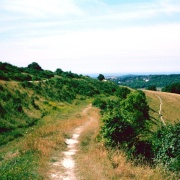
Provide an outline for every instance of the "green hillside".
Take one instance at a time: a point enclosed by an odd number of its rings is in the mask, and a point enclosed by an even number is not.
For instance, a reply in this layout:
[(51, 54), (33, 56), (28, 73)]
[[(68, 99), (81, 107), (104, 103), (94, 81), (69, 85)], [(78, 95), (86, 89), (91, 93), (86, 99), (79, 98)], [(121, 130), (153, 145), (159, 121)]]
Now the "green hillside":
[[(111, 149), (117, 149), (122, 151), (126, 154), (127, 158), (133, 162), (140, 163), (144, 166), (147, 164), (153, 167), (160, 164), (163, 164), (162, 170), (165, 166), (165, 177), (169, 172), (170, 176), (175, 172), (175, 178), (179, 167), (179, 137), (177, 136), (179, 129), (179, 123), (174, 121), (179, 118), (178, 108), (179, 96), (163, 94), (158, 94), (162, 99), (163, 104), (162, 109), (163, 118), (166, 120), (167, 126), (164, 126), (158, 113), (159, 107), (159, 100), (156, 95), (148, 91), (144, 91), (131, 90), (125, 87), (121, 87), (110, 81), (102, 81), (70, 72), (65, 72), (59, 68), (54, 72), (42, 69), (38, 64), (34, 62), (25, 68), (21, 68), (5, 63), (0, 63), (0, 155), (0, 175), (1, 179), (37, 179), (42, 179), (46, 170), (48, 163), (55, 152), (59, 152), (66, 148), (65, 138), (70, 136), (71, 131), (76, 127), (87, 121), (82, 112), (85, 107), (90, 104), (101, 109), (101, 113), (100, 128), (98, 134), (93, 141), (97, 141), (102, 143), (104, 148)], [(162, 152), (161, 143), (164, 143), (164, 138), (169, 140), (166, 143), (165, 151)], [(160, 154), (163, 161), (159, 158)]]

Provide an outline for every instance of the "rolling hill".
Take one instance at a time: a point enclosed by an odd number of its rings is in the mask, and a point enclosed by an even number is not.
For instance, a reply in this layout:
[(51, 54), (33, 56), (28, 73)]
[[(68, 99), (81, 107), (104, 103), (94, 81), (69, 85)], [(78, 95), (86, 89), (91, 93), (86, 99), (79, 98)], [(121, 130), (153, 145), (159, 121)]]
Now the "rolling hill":
[[(140, 173), (136, 175), (135, 171), (139, 170), (140, 166), (133, 165), (134, 160), (138, 164), (135, 157), (139, 152), (134, 150), (139, 150), (140, 144), (145, 148), (152, 148), (156, 153), (161, 142), (158, 142), (158, 148), (150, 147), (153, 143), (149, 137), (155, 137), (160, 130), (165, 134), (167, 125), (170, 130), (177, 127), (175, 121), (180, 119), (179, 109), (180, 105), (180, 95), (175, 94), (151, 91), (143, 91), (131, 90), (125, 87), (121, 87), (110, 81), (105, 82), (69, 72), (65, 72), (58, 68), (55, 72), (44, 70), (36, 63), (32, 63), (25, 68), (21, 68), (5, 63), (0, 63), (0, 161), (0, 175), (1, 179), (41, 179), (46, 178), (50, 163), (55, 161), (56, 153), (61, 154), (66, 148), (65, 139), (70, 137), (74, 128), (81, 126), (89, 120), (95, 118), (94, 124), (90, 124), (85, 130), (81, 138), (81, 159), (85, 158), (85, 153), (89, 152), (89, 157), (95, 153), (91, 151), (96, 151), (96, 155), (105, 159), (104, 164), (101, 168), (102, 161), (96, 162), (94, 157), (89, 158), (89, 165), (96, 164), (95, 169), (99, 166), (102, 177), (104, 173), (109, 174), (108, 177), (117, 179), (128, 174), (128, 178), (132, 175), (138, 178), (143, 176)], [(165, 170), (161, 167), (157, 174), (157, 168), (154, 168), (155, 164), (147, 167), (142, 161), (142, 172), (148, 171), (151, 172), (147, 179), (151, 177), (159, 177), (163, 180), (165, 176), (177, 178), (178, 174), (173, 175), (171, 171)], [(120, 158), (126, 166), (126, 157), (131, 156), (131, 163), (127, 168), (131, 167), (134, 172), (129, 173), (128, 169), (125, 175), (120, 169)], [(106, 145), (104, 140), (109, 140), (110, 137), (109, 145), (116, 137), (117, 144), (112, 147)], [(145, 132), (151, 130), (149, 124), (151, 121), (155, 122), (153, 126), (154, 128), (154, 134), (148, 134)], [(89, 112), (82, 114), (89, 104), (93, 104), (97, 108), (90, 108)], [(121, 135), (126, 131), (122, 144), (120, 143), (121, 136), (115, 136), (122, 130)], [(125, 151), (121, 148), (119, 148), (118, 143), (125, 147), (124, 144), (131, 148)], [(162, 126), (161, 116), (165, 120), (166, 126)], [(146, 161), (150, 164), (154, 157)], [(124, 157), (122, 159), (116, 154), (120, 154)], [(173, 164), (174, 169), (180, 166)], [(131, 143), (126, 143), (127, 138)], [(145, 152), (141, 152), (143, 156)], [(105, 167), (109, 167), (108, 171)], [(98, 109), (101, 109), (100, 113)]]

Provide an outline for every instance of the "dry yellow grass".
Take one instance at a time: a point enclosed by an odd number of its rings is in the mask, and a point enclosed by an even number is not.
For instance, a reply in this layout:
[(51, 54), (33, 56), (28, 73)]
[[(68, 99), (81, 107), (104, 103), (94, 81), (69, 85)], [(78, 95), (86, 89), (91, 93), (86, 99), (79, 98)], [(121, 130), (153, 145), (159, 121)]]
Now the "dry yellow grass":
[(179, 179), (174, 175), (163, 172), (161, 168), (156, 168), (154, 169), (144, 165), (142, 166), (135, 166), (132, 162), (128, 162), (124, 152), (120, 150), (114, 149), (116, 150), (106, 149), (102, 143), (97, 141), (97, 137), (99, 130), (99, 113), (97, 109), (92, 110), (90, 116), (94, 119), (91, 123), (82, 133), (80, 137), (80, 142), (79, 149), (80, 149), (76, 155), (76, 169), (77, 179), (86, 180), (86, 179), (91, 180), (107, 180), (111, 179), (118, 180), (130, 180), (134, 179), (137, 180), (141, 179), (146, 180), (160, 180)]
[[(83, 124), (87, 119), (81, 114), (83, 109), (87, 106), (88, 101), (82, 102), (77, 105), (71, 104), (73, 105), (65, 104), (59, 103), (51, 105), (48, 104), (44, 105), (43, 100), (38, 102), (40, 107), (48, 112), (48, 114), (39, 120), (37, 125), (27, 129), (27, 133), (22, 137), (13, 141), (8, 143), (8, 144), (1, 147), (0, 151), (4, 160), (11, 160), (18, 156), (22, 156), (30, 151), (34, 153), (34, 157), (38, 157), (37, 161), (39, 168), (39, 173), (44, 177), (49, 167), (49, 162), (54, 153), (58, 153), (64, 150), (66, 146), (65, 140), (71, 133), (74, 128)], [(53, 110), (53, 106), (57, 106), (57, 109)], [(33, 113), (32, 111), (32, 116), (34, 116)]]
[[(50, 167), (48, 162), (53, 159), (53, 155), (57, 156), (62, 153), (61, 152), (65, 150), (66, 146), (65, 141), (66, 138), (71, 136), (71, 134), (75, 127), (81, 126), (83, 124), (87, 121), (87, 119), (83, 114), (82, 108), (83, 109), (84, 107), (84, 106), (79, 109), (79, 108), (75, 110), (75, 109), (72, 111), (76, 111), (79, 113), (72, 114), (67, 120), (61, 120), (57, 121), (54, 125), (50, 120), (51, 123), (42, 127), (38, 131), (35, 135), (33, 134), (31, 138), (30, 137), (31, 141), (26, 141), (27, 143), (24, 148), (29, 148), (40, 152), (38, 153), (41, 155), (40, 162), (41, 160), (40, 165), (39, 171), (45, 179), (49, 176), (48, 175), (47, 173)], [(79, 112), (78, 111), (82, 110), (80, 111), (82, 112)]]
[(159, 108), (160, 102), (157, 96), (158, 95), (162, 100), (162, 111), (161, 113), (166, 124), (171, 123), (173, 124), (175, 121), (180, 120), (180, 109), (179, 111), (180, 105), (180, 95), (178, 94), (168, 93), (164, 92), (152, 91), (144, 90), (145, 93), (147, 97), (148, 103), (150, 107), (150, 115), (156, 119), (160, 120), (159, 112)]

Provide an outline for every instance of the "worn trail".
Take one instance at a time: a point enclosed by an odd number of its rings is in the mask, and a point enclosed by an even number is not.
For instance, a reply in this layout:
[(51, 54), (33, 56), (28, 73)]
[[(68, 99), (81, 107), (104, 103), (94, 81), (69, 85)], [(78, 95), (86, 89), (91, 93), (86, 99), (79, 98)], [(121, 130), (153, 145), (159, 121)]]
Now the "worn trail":
[[(78, 142), (79, 144), (79, 137), (84, 128), (89, 125), (92, 120), (92, 118), (88, 116), (88, 112), (91, 107), (92, 106), (89, 106), (83, 110), (82, 114), (87, 117), (87, 120), (85, 124), (74, 129), (73, 133), (71, 138), (66, 139), (65, 142), (67, 145), (67, 149), (61, 154), (63, 155), (59, 161), (53, 163), (52, 166), (56, 167), (56, 169), (55, 171), (51, 173), (49, 178), (53, 180), (76, 180), (75, 172), (75, 163), (74, 156), (78, 150), (77, 147)], [(59, 166), (59, 171), (58, 169)]]
[(166, 124), (163, 118), (162, 113), (162, 103), (163, 105), (161, 97), (157, 95), (155, 95), (159, 98), (160, 104), (159, 113), (161, 120), (164, 125), (166, 125)]

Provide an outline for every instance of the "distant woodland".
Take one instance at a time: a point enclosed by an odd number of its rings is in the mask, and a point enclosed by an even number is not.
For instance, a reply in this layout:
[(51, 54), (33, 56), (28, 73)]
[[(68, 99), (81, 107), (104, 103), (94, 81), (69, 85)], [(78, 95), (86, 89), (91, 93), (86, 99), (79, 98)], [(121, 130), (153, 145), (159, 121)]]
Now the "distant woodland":
[[(115, 82), (116, 83), (120, 85), (132, 87), (130, 88), (148, 88), (149, 86), (153, 86), (163, 88), (172, 84), (177, 83), (176, 86), (179, 82), (180, 84), (180, 74), (173, 74), (169, 75), (131, 75), (123, 76), (115, 78), (109, 78), (110, 80)], [(170, 91), (169, 87), (163, 90), (166, 91)]]

